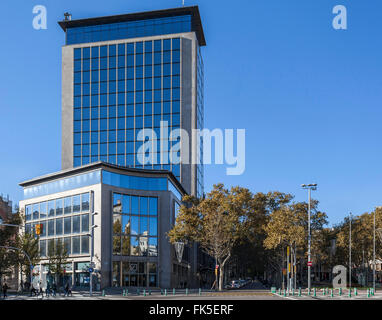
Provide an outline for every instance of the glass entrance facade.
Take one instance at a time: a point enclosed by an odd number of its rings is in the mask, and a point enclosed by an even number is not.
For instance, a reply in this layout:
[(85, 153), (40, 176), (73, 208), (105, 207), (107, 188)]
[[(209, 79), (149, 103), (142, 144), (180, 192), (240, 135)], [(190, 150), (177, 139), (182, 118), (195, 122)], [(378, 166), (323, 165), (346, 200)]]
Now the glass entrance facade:
[(145, 262), (131, 261), (127, 262), (117, 261), (113, 261), (113, 270), (112, 281), (114, 287), (158, 287), (157, 263)]

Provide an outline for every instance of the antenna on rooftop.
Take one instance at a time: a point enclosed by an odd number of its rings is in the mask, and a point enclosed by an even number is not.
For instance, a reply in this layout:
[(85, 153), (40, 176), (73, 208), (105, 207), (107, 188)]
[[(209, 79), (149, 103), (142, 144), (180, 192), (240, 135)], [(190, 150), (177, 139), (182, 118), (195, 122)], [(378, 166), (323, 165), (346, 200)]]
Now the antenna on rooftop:
[(71, 20), (72, 15), (70, 13), (66, 12), (64, 14), (65, 19), (64, 17), (65, 22), (66, 21)]

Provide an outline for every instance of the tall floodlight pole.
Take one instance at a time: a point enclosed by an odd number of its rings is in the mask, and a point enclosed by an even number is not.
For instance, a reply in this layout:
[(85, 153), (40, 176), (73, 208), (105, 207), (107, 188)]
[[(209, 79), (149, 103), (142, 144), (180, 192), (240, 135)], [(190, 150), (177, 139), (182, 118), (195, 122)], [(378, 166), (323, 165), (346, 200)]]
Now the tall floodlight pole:
[(349, 230), (349, 287), (351, 290), (351, 276), (352, 272), (351, 261), (351, 234), (352, 218), (352, 213), (350, 213), (349, 226), (350, 227)]
[(310, 220), (311, 220), (310, 214), (311, 208), (311, 190), (316, 190), (317, 188), (317, 184), (302, 184), (301, 187), (305, 189), (308, 189), (308, 289), (310, 292), (311, 286), (311, 224)]

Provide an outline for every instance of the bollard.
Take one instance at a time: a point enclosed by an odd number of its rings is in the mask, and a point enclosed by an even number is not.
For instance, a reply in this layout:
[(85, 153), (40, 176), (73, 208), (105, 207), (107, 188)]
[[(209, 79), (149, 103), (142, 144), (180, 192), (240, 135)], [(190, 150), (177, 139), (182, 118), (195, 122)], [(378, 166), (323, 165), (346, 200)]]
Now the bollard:
[(167, 296), (167, 289), (165, 289), (165, 296)]
[(323, 289), (323, 294), (321, 295), (325, 296), (326, 292), (326, 288)]
[(199, 288), (199, 296), (201, 296), (201, 288)]
[(313, 296), (316, 297), (316, 288), (314, 288), (314, 292)]
[(301, 296), (301, 287), (299, 288), (299, 292), (298, 296), (302, 297)]
[(146, 290), (144, 288), (143, 293), (143, 295), (146, 296)]
[(292, 296), (294, 296), (294, 287), (292, 290)]
[(137, 295), (140, 295), (140, 291), (141, 290), (137, 289)]
[(278, 294), (281, 295), (281, 288), (279, 288), (279, 290)]
[(283, 294), (284, 298), (286, 295), (286, 289), (284, 289)]
[(339, 288), (339, 296), (343, 295), (342, 294), (342, 288)]
[(125, 296), (126, 296), (124, 288), (122, 293), (124, 297)]
[(370, 296), (370, 292), (368, 288), (367, 290), (367, 296), (369, 299)]
[(175, 295), (175, 288), (173, 288), (173, 295)]
[(308, 288), (308, 294), (310, 297), (310, 288)]
[(186, 288), (186, 296), (188, 296), (188, 288)]
[(331, 291), (331, 297), (334, 297), (333, 290), (332, 288)]
[(163, 295), (163, 290), (161, 288), (161, 295)]
[(357, 296), (358, 295), (357, 288), (355, 288), (354, 291), (354, 295)]
[(351, 294), (351, 288), (349, 288), (348, 298), (349, 297), (353, 296)]
[(105, 296), (105, 290), (102, 290), (102, 296)]

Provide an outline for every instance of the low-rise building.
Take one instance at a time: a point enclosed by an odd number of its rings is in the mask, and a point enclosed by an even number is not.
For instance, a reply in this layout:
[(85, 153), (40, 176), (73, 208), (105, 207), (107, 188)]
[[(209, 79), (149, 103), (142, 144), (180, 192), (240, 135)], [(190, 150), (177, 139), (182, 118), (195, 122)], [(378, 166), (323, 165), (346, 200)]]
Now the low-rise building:
[[(191, 247), (186, 250), (182, 262), (178, 262), (174, 248), (170, 243), (167, 234), (175, 222), (176, 214), (181, 204), (181, 200), (185, 192), (182, 186), (170, 171), (160, 170), (129, 169), (101, 162), (91, 164), (66, 170), (20, 183), (24, 190), (24, 199), (20, 203), (20, 208), (25, 216), (25, 232), (33, 232), (36, 225), (41, 225), (41, 233), (39, 239), (41, 262), (33, 272), (40, 277), (46, 275), (49, 271), (47, 267), (49, 250), (59, 242), (63, 243), (68, 254), (70, 263), (65, 267), (64, 281), (76, 287), (89, 287), (89, 269), (94, 263), (93, 288), (118, 287), (156, 287), (169, 288), (182, 286), (197, 287), (197, 250)], [(181, 270), (180, 276), (172, 271)]]

